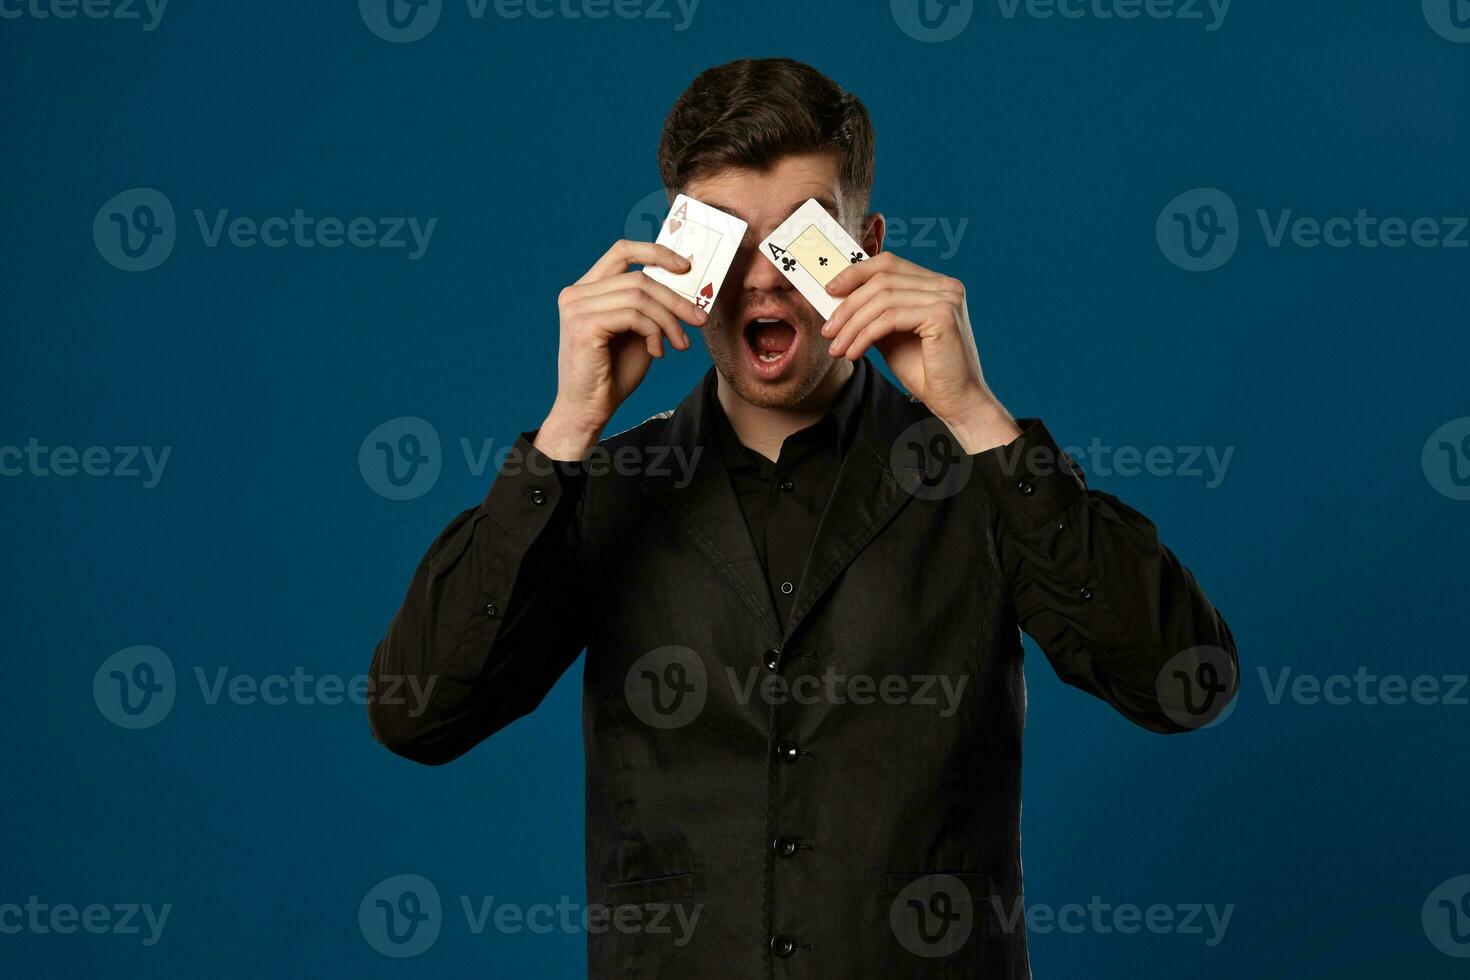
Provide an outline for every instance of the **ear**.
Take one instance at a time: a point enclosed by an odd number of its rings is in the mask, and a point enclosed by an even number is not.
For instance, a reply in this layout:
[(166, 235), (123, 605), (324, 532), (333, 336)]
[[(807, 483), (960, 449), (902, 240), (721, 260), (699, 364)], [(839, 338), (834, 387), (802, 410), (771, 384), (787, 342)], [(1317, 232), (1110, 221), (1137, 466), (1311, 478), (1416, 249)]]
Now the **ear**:
[(865, 220), (865, 231), (860, 243), (865, 252), (871, 256), (875, 256), (881, 252), (886, 231), (886, 222), (884, 216), (879, 212), (874, 212), (869, 214)]

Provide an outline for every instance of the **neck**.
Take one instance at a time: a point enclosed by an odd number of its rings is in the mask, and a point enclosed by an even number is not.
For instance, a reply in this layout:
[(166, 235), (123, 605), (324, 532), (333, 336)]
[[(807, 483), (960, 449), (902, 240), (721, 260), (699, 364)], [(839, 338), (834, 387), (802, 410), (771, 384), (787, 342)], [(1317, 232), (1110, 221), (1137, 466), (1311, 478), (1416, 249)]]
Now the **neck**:
[(800, 402), (789, 407), (765, 407), (752, 404), (738, 395), (721, 375), (717, 375), (717, 397), (734, 431), (742, 444), (772, 461), (777, 460), (782, 445), (787, 437), (817, 422), (829, 409), (855, 369), (853, 363), (843, 359), (838, 361), (813, 392)]

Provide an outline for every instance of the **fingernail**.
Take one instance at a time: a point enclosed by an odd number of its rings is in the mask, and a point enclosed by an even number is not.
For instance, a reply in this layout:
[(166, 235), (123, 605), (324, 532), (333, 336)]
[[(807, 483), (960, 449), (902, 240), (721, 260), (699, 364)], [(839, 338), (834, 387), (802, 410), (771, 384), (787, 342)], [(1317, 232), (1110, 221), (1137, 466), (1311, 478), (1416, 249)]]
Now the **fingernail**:
[(703, 308), (697, 308), (695, 314), (696, 322), (701, 323), (701, 324), (706, 322), (708, 318), (708, 314)]

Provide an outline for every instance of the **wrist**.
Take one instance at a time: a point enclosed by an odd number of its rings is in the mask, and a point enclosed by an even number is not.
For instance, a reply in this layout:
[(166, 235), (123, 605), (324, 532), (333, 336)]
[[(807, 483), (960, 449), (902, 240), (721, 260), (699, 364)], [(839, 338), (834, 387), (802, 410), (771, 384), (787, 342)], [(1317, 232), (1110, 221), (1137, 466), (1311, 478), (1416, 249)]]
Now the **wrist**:
[(1012, 415), (993, 396), (988, 394), (977, 398), (958, 412), (948, 416), (937, 416), (951, 430), (967, 454), (973, 455), (1003, 446), (1013, 441), (1022, 434)]
[(605, 425), (554, 405), (552, 409), (539, 429), (533, 443), (536, 449), (553, 460), (564, 461), (583, 460), (597, 442)]

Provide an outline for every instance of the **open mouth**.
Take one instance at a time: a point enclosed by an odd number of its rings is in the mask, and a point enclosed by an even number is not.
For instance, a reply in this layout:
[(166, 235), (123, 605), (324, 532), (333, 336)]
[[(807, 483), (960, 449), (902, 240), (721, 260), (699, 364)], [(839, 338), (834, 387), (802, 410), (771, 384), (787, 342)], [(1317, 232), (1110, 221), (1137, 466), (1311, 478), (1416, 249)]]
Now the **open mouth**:
[(747, 322), (743, 332), (748, 359), (757, 375), (766, 379), (773, 379), (779, 376), (791, 362), (798, 342), (797, 330), (792, 324), (782, 319), (773, 317), (756, 317)]

